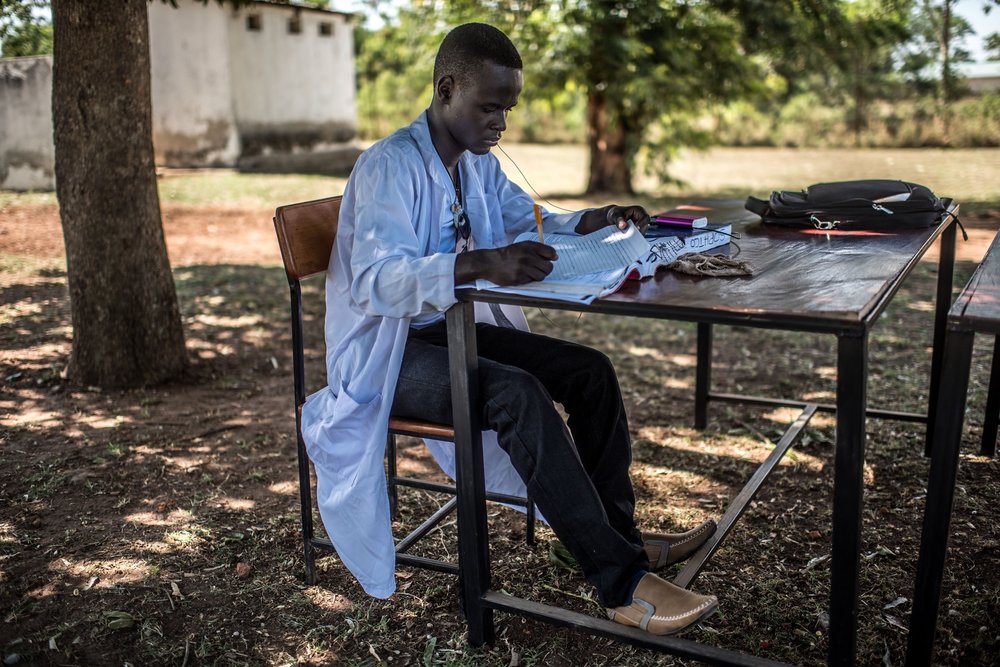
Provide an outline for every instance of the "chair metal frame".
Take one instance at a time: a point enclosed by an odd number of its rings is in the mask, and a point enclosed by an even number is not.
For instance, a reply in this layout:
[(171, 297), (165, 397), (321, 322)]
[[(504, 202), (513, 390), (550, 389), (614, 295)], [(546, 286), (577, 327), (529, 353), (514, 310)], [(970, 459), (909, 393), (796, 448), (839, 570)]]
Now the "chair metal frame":
[[(315, 583), (315, 561), (318, 551), (331, 551), (335, 548), (329, 539), (316, 537), (314, 532), (310, 464), (301, 431), (302, 408), (306, 398), (302, 280), (325, 273), (336, 237), (342, 196), (326, 198), (281, 206), (276, 209), (273, 221), (290, 290), (293, 371), (299, 492), (305, 573), (305, 580), (310, 585)], [(396, 435), (400, 435), (454, 442), (454, 428), (449, 425), (411, 419), (391, 418), (389, 424), (386, 452), (387, 481), (391, 515), (398, 516), (398, 487), (402, 486), (447, 494), (453, 496), (422, 523), (396, 543), (396, 563), (457, 575), (461, 566), (447, 561), (410, 554), (408, 550), (441, 523), (457, 506), (455, 485), (398, 475)], [(488, 493), (486, 499), (526, 508), (526, 543), (534, 545), (535, 507), (530, 499), (511, 495)]]

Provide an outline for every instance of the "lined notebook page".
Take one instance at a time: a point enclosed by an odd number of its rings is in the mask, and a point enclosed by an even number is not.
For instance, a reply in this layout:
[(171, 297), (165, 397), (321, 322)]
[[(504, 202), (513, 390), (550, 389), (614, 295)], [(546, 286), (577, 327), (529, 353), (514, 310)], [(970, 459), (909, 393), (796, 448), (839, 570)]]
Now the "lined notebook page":
[[(564, 280), (583, 275), (615, 269), (624, 269), (649, 252), (649, 243), (634, 225), (630, 224), (627, 230), (623, 231), (614, 226), (607, 226), (598, 231), (582, 236), (559, 234), (551, 234), (546, 237), (546, 244), (556, 249), (559, 259), (553, 263), (553, 269), (543, 282)], [(538, 233), (530, 232), (518, 236), (515, 241), (539, 241)]]

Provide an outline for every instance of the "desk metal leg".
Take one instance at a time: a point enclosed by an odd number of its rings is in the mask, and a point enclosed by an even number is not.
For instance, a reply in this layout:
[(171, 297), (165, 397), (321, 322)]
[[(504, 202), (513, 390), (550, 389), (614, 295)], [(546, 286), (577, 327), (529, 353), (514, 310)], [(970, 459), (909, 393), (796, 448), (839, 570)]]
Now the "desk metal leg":
[(706, 323), (697, 323), (697, 353), (695, 403), (695, 429), (704, 429), (707, 425), (707, 408), (709, 395), (711, 391), (711, 372), (713, 337), (713, 325)]
[(459, 577), (470, 642), (475, 647), (494, 641), (493, 611), (484, 605), (483, 596), (491, 588), (482, 442), (479, 413), (471, 407), (478, 404), (478, 361), (473, 303), (458, 303), (446, 312), (451, 380), (456, 460), (456, 481), (458, 505)]
[(996, 454), (996, 443), (998, 428), (1000, 421), (1000, 336), (996, 336), (994, 340), (994, 346), (989, 379), (988, 390), (981, 440), (980, 455), (992, 457)]
[(930, 665), (944, 566), (960, 447), (974, 335), (972, 331), (952, 331), (948, 332), (944, 358), (943, 387), (947, 389), (938, 408), (935, 426), (921, 543), (916, 575), (913, 607), (909, 629), (906, 663), (907, 667)]
[(836, 435), (830, 606), (829, 665), (854, 665), (856, 646), (857, 607), (863, 491), (863, 470), (865, 447), (866, 388), (868, 358), (867, 351), (867, 331), (860, 334), (842, 334), (838, 336), (838, 355)]
[(935, 416), (941, 378), (948, 313), (951, 305), (955, 259), (955, 249), (957, 233), (957, 223), (951, 222), (941, 235), (939, 245), (939, 265), (938, 269), (931, 372), (929, 392), (927, 429), (925, 435), (925, 456), (931, 456), (931, 437), (934, 432)]

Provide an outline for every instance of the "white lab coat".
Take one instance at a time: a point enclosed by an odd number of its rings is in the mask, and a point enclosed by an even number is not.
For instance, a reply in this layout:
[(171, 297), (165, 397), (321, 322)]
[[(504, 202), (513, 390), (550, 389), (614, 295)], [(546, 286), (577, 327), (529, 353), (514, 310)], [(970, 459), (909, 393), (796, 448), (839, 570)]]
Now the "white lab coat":
[[(425, 112), (410, 126), (375, 144), (359, 158), (344, 193), (337, 235), (326, 278), (326, 332), (328, 385), (308, 398), (302, 413), (302, 433), (317, 476), (317, 501), (323, 523), (341, 559), (369, 595), (385, 599), (395, 591), (395, 557), (383, 463), (388, 421), (411, 316), (445, 310), (454, 304), (454, 253), (439, 253), (441, 224), (450, 223), (455, 192), (450, 176), (432, 144)], [(493, 154), (478, 156), (465, 152), (460, 160), (464, 201), (477, 249), (506, 245), (515, 235), (534, 227), (533, 200), (506, 177)], [(524, 485), (490, 431), (483, 434), (487, 489), (523, 496)], [(583, 211), (572, 214), (543, 214), (545, 232), (573, 230)], [(452, 443), (427, 442), (431, 452), (446, 473), (454, 476), (454, 452)], [(527, 326), (519, 309), (511, 321)]]

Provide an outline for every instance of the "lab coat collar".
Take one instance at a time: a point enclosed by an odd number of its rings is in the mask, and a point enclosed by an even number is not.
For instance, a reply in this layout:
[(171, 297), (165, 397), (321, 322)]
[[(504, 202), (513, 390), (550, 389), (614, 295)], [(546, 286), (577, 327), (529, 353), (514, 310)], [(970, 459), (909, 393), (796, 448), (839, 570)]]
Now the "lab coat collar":
[[(488, 213), (482, 196), (483, 184), (479, 173), (473, 165), (477, 157), (465, 150), (459, 157), (459, 166), (461, 174), (464, 205), (471, 224), (474, 247), (484, 248), (495, 247), (494, 235), (488, 224)], [(445, 189), (449, 193), (453, 192), (454, 185), (441, 158), (433, 144), (430, 133), (426, 110), (410, 125), (409, 132), (419, 150), (427, 172), (436, 185)]]
[(409, 131), (411, 136), (417, 144), (427, 172), (436, 185), (452, 190), (453, 184), (445, 166), (435, 147), (431, 138), (426, 109), (410, 126)]

